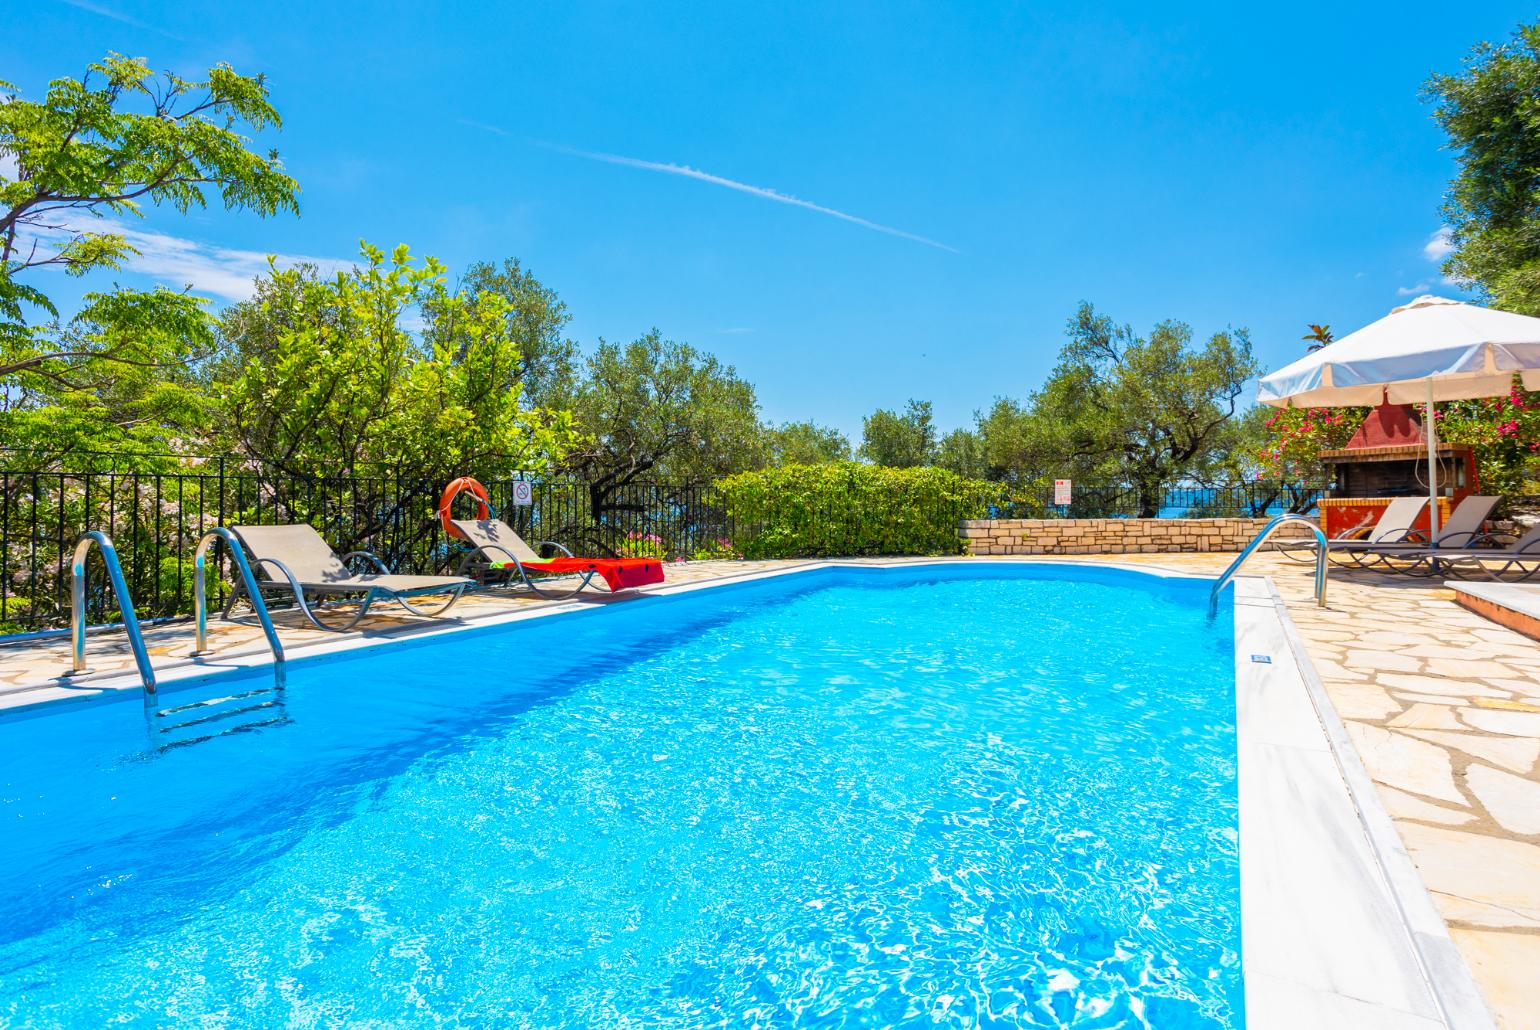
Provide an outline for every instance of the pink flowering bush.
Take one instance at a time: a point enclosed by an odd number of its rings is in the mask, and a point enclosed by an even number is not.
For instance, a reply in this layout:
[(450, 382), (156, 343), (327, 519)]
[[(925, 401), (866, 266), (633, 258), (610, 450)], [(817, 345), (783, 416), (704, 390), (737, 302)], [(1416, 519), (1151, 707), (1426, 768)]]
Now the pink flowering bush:
[[(1525, 391), (1516, 378), (1508, 396), (1441, 403), (1434, 408), (1440, 442), (1470, 446), (1475, 451), (1481, 488), (1485, 492), (1512, 495), (1540, 492), (1540, 392)], [(1265, 438), (1256, 456), (1268, 474), (1285, 480), (1315, 482), (1325, 476), (1318, 456), (1322, 451), (1340, 449), (1360, 426), (1370, 410), (1366, 408), (1282, 409), (1265, 420)]]
[(1441, 442), (1471, 446), (1475, 451), (1482, 490), (1510, 495), (1540, 492), (1540, 392), (1525, 391), (1516, 376), (1508, 396), (1452, 402), (1437, 406), (1435, 413)]
[(1337, 408), (1333, 409), (1280, 409), (1268, 417), (1264, 424), (1265, 437), (1256, 456), (1268, 475), (1285, 481), (1313, 483), (1323, 481), (1327, 471), (1318, 458), (1322, 451), (1340, 449), (1354, 434), (1367, 416), (1368, 408)]

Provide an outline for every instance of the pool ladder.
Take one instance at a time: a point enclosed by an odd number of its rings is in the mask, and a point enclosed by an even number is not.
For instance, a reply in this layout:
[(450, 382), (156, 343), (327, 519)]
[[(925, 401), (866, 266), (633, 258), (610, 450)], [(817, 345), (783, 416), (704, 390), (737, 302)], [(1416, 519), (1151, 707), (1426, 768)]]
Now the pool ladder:
[(247, 595), (260, 623), (273, 656), (275, 677), (280, 686), (283, 682), (285, 656), (282, 644), (271, 621), (268, 611), (242, 546), (231, 530), (221, 526), (209, 530), (200, 541), (194, 557), (194, 590), (196, 637), (193, 657), (208, 654), (207, 635), (206, 559), (209, 548), (218, 540), (224, 541), (242, 579)]
[[(93, 543), (100, 548), (144, 690), (146, 705), (157, 695), (157, 682), (132, 601), (113, 542), (105, 533), (91, 529), (80, 537), (74, 553), (71, 571), (71, 629), (72, 651), (70, 677), (90, 673), (85, 657), (86, 562)], [(231, 531), (217, 526), (204, 535), (195, 554), (194, 588), (196, 621), (196, 644), (192, 656), (207, 654), (205, 569), (207, 550), (217, 540), (224, 540), (241, 575), (273, 655), (275, 678), (281, 687), (283, 680), (285, 654), (243, 550)]]
[(1222, 590), (1234, 577), (1248, 558), (1279, 528), (1287, 524), (1295, 523), (1307, 526), (1318, 540), (1315, 582), (1315, 596), (1318, 606), (1324, 607), (1326, 603), (1327, 587), (1328, 542), (1324, 533), (1316, 523), (1305, 516), (1291, 513), (1277, 516), (1271, 520), (1246, 547), (1215, 582), (1211, 590), (1208, 614), (1212, 617), (1217, 614), (1219, 599)]
[(148, 656), (143, 637), (115, 548), (110, 538), (101, 531), (91, 530), (82, 535), (77, 543), (72, 560), (71, 615), (72, 658), (69, 676), (78, 676), (90, 672), (85, 659), (85, 620), (86, 560), (93, 543), (99, 546), (120, 611), (147, 699), (154, 696), (157, 690), (154, 672)]

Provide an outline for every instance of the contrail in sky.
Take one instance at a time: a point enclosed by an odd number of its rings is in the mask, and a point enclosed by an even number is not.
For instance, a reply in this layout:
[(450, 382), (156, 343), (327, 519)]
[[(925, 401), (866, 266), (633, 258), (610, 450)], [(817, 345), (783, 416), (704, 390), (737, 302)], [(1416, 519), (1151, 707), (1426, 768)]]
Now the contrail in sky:
[[(684, 165), (651, 161), (603, 152), (589, 151), (532, 139), (533, 144), (552, 151), (579, 158), (688, 178), (723, 187), (776, 202), (802, 208), (842, 220), (870, 230), (905, 239), (952, 253), (961, 253), (956, 248), (941, 242), (764, 187), (756, 186), (720, 176)], [(504, 136), (513, 136), (508, 131), (498, 127), (460, 118), (462, 124)]]

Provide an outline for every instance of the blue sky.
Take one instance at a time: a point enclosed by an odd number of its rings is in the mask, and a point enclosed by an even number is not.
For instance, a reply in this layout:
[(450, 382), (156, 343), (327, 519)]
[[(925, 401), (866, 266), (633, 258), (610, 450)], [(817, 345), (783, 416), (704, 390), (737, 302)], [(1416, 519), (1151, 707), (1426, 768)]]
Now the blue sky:
[(1418, 91), (1430, 72), (1454, 69), (1478, 40), (1505, 38), (1532, 10), (1518, 3), (1369, 5), (1299, 4), (1280, 9), (1229, 4), (688, 5), (244, 4), (39, 0), (27, 6), (26, 49), (9, 42), (3, 75), (30, 96), (113, 48), (189, 76), (219, 61), (268, 76), (285, 128), (264, 136), (302, 186), (302, 216), (264, 220), (215, 208), (186, 217), (150, 212), (148, 257), (120, 281), (194, 283), (223, 305), (240, 292), (263, 252), (346, 261), (361, 238), (437, 256), (454, 271), (475, 260), (517, 256), (569, 304), (578, 341), (629, 340), (651, 328), (718, 354), (756, 384), (767, 419), (814, 419), (858, 436), (862, 414), (915, 397), (932, 400), (943, 427), (965, 424), (996, 395), (1025, 396), (1051, 369), (1065, 322), (1081, 299), (1140, 329), (1170, 317), (1203, 333), (1244, 325), (1269, 369), (1298, 356), (1306, 322), (1356, 329), (1416, 293), (1459, 294), (1438, 273), (1439, 204), (1454, 165)]

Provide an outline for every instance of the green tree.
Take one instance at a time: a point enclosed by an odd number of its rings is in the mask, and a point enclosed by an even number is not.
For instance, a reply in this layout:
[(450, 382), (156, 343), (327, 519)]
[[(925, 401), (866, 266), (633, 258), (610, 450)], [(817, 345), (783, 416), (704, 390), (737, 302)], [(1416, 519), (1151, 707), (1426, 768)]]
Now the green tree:
[(1071, 478), (1126, 483), (1136, 490), (1140, 517), (1155, 517), (1164, 488), (1180, 481), (1204, 479), (1229, 450), (1240, 400), (1249, 380), (1259, 373), (1245, 329), (1214, 333), (1200, 349), (1192, 347), (1192, 328), (1176, 321), (1160, 322), (1147, 337), (1140, 337), (1128, 326), (1119, 326), (1084, 303), (1068, 323), (1068, 340), (1050, 377), (1031, 402), (1034, 429)]
[(934, 462), (937, 443), (930, 402), (911, 399), (902, 414), (886, 409), (880, 409), (863, 420), (863, 439), (860, 450), (861, 456), (873, 464), (899, 468), (927, 466)]
[(1425, 86), (1425, 96), (1436, 104), (1434, 115), (1448, 136), (1447, 148), (1455, 151), (1459, 171), (1446, 194), (1445, 212), (1453, 248), (1444, 266), (1447, 274), (1472, 282), (1487, 292), (1499, 308), (1540, 315), (1540, 99), (1540, 25), (1523, 25), (1503, 44), (1482, 43), (1467, 57), (1460, 73), (1434, 75)]
[(1020, 486), (1028, 485), (1052, 476), (1060, 467), (1049, 434), (1033, 412), (1015, 399), (997, 397), (987, 412), (976, 415), (977, 431), (981, 444), (986, 477)]
[(799, 421), (766, 428), (767, 462), (775, 466), (820, 464), (834, 462), (849, 461), (852, 456), (850, 441), (836, 429), (818, 425), (810, 421)]
[[(624, 346), (602, 341), (587, 359), (569, 403), (585, 441), (567, 457), (565, 468), (587, 484), (587, 514), (565, 529), (569, 536), (593, 547), (607, 546), (599, 526), (643, 514), (648, 506), (631, 487), (644, 482), (680, 490), (762, 465), (765, 453), (754, 388), (714, 356), (685, 344), (664, 340), (656, 330)], [(666, 506), (668, 497), (650, 499)]]
[[(326, 280), (305, 269), (273, 270), (252, 301), (233, 308), (224, 319), (228, 349), (222, 368), (235, 371), (232, 379), (217, 383), (233, 448), (266, 473), (300, 477), (352, 475), (373, 481), (398, 504), (362, 499), (354, 507), (372, 514), (356, 524), (356, 536), (364, 538), (406, 511), (410, 525), (426, 531), (438, 489), (450, 478), (470, 473), (493, 478), (518, 470), (547, 468), (562, 457), (575, 438), (570, 413), (525, 407), (516, 375), (522, 359), (505, 298), (490, 292), (469, 296), (446, 288), (442, 266), (432, 258), (414, 266), (403, 244), (387, 259), (381, 250), (365, 244), (361, 266)], [(403, 327), (415, 315), (429, 326), (454, 325), (454, 332), (414, 334)]]
[[(471, 264), (459, 284), (459, 289), (469, 297), (493, 293), (507, 303), (508, 332), (518, 342), (520, 353), (519, 364), (512, 374), (512, 380), (520, 384), (526, 403), (543, 405), (571, 392), (578, 356), (577, 344), (563, 335), (572, 317), (554, 291), (545, 286), (515, 258), (507, 258), (499, 266), (486, 261)], [(433, 324), (428, 327), (429, 336), (454, 332), (454, 326)]]
[(199, 407), (189, 396), (188, 366), (207, 351), (214, 337), (203, 301), (168, 289), (91, 292), (75, 315), (65, 320), (34, 274), (54, 268), (75, 277), (120, 267), (135, 251), (115, 217), (140, 216), (142, 204), (167, 206), (181, 213), (207, 204), (208, 194), (217, 194), (227, 208), (251, 210), (262, 216), (297, 210), (296, 185), (272, 155), (254, 154), (239, 129), (259, 130), (280, 123), (262, 78), (242, 76), (221, 64), (200, 81), (153, 73), (143, 61), (111, 54), (80, 79), (55, 79), (41, 102), (25, 99), (9, 83), (0, 110), (0, 152), (13, 162), (9, 171), (0, 166), (0, 386), (6, 395), (3, 437), (12, 444), (38, 443), (34, 429), (58, 416), (72, 431), (52, 442), (125, 442), (128, 437), (162, 438)]
[(954, 473), (965, 479), (984, 479), (987, 471), (984, 442), (980, 434), (965, 428), (958, 428), (943, 436), (937, 446), (934, 465)]

